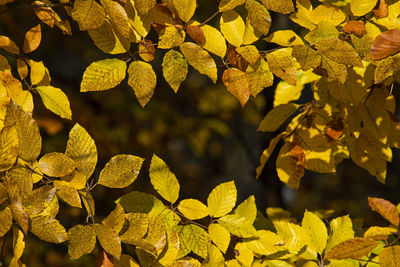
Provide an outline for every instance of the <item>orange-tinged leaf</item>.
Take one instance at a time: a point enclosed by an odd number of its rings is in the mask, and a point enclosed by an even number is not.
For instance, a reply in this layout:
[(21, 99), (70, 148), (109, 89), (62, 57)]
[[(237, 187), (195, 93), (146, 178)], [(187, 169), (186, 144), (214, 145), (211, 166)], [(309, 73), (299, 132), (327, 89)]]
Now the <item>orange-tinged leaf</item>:
[(132, 87), (139, 102), (143, 108), (150, 100), (154, 93), (157, 78), (155, 73), (151, 65), (145, 62), (139, 61), (134, 61), (129, 65), (128, 72), (128, 86)]
[[(34, 11), (36, 15), (41, 21), (49, 26), (49, 27), (53, 28), (55, 23), (55, 15), (54, 10), (50, 7), (36, 7), (35, 6)], [(40, 1), (34, 1), (34, 4), (37, 5), (41, 5), (45, 4), (44, 2)]]
[(357, 238), (349, 239), (338, 244), (331, 248), (325, 256), (325, 259), (336, 259), (338, 260), (351, 258), (352, 259), (358, 259), (365, 256), (375, 248), (380, 242), (373, 238), (367, 237), (362, 238)]
[(27, 77), (28, 73), (28, 69), (27, 65), (25, 61), (21, 59), (17, 59), (17, 69), (19, 76), (22, 79), (20, 80), (24, 80)]
[(345, 33), (350, 34), (354, 34), (359, 37), (361, 37), (365, 32), (366, 34), (366, 29), (364, 23), (361, 21), (348, 21), (345, 25), (343, 29)]
[(197, 44), (202, 45), (205, 43), (205, 37), (202, 29), (199, 27), (195, 25), (189, 25), (191, 26), (187, 26), (187, 32), (189, 35)]
[(400, 29), (392, 29), (383, 32), (376, 37), (372, 44), (371, 49), (371, 60), (379, 60), (384, 58), (395, 54), (400, 51)]
[(379, 262), (380, 266), (385, 267), (395, 267), (400, 266), (400, 246), (398, 245), (394, 245), (396, 246), (389, 246), (384, 248), (379, 254)]
[(385, 199), (379, 198), (368, 197), (369, 206), (370, 206), (373, 211), (376, 211), (383, 217), (388, 221), (397, 227), (399, 224), (399, 214), (397, 210), (395, 205)]
[(103, 250), (96, 256), (95, 263), (95, 267), (113, 267), (114, 265), (114, 257), (110, 254), (108, 253), (104, 250)]
[(154, 60), (154, 56), (156, 52), (156, 47), (152, 42), (152, 41), (147, 39), (143, 39), (143, 40), (139, 42), (138, 47), (138, 51), (139, 55), (144, 61), (149, 62), (153, 61)]
[(32, 52), (38, 48), (40, 44), (42, 36), (41, 30), (41, 26), (39, 23), (38, 25), (32, 28), (26, 33), (23, 45), (23, 49), (22, 49), (24, 53), (28, 53)]
[(342, 135), (344, 126), (343, 122), (339, 119), (335, 119), (335, 120), (330, 121), (326, 126), (324, 130), (325, 134), (328, 138), (328, 140), (333, 141), (335, 141)]
[(6, 36), (0, 35), (0, 48), (1, 48), (13, 54), (18, 55), (19, 55), (20, 51), (15, 42), (10, 39), (10, 38)]
[(229, 68), (224, 71), (222, 78), (222, 80), (228, 91), (236, 97), (239, 101), (242, 107), (246, 104), (248, 100), (250, 95), (250, 91), (248, 83), (246, 76), (246, 74), (238, 69), (234, 68)]
[(380, 18), (384, 18), (388, 16), (388, 0), (378, 0), (379, 2), (375, 8), (373, 9), (373, 13), (374, 13), (376, 17)]

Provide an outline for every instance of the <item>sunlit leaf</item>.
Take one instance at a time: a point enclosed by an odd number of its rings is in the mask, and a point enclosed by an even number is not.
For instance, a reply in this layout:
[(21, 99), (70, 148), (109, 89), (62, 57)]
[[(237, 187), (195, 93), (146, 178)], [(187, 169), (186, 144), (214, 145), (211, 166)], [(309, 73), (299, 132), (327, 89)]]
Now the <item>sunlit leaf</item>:
[(188, 71), (188, 66), (187, 62), (181, 53), (175, 50), (170, 49), (164, 56), (162, 65), (163, 73), (164, 78), (174, 91), (176, 93), (179, 89), (180, 85), (186, 78)]
[(204, 35), (205, 42), (202, 47), (206, 50), (220, 57), (224, 57), (226, 53), (227, 49), (225, 38), (223, 36), (220, 31), (211, 26), (206, 24), (200, 27)]
[(215, 245), (224, 253), (225, 253), (229, 245), (231, 239), (230, 234), (226, 229), (217, 223), (213, 223), (208, 226), (208, 231), (210, 238)]
[(224, 71), (222, 78), (222, 81), (226, 87), (228, 91), (236, 97), (239, 101), (242, 107), (246, 104), (249, 98), (250, 94), (249, 86), (247, 81), (246, 74), (238, 69), (234, 68), (229, 68)]
[(174, 226), (179, 236), (180, 244), (180, 248), (188, 252), (192, 251), (199, 256), (203, 258), (207, 258), (207, 248), (209, 240), (209, 236), (207, 232), (203, 229), (196, 225), (191, 224), (187, 225), (180, 225)]
[(379, 260), (380, 266), (385, 267), (394, 267), (400, 265), (400, 247), (399, 245), (395, 245), (393, 246), (389, 246), (384, 248), (379, 254)]
[(138, 12), (140, 12), (142, 14), (146, 14), (155, 6), (156, 2), (155, 0), (134, 0), (135, 4), (135, 8), (137, 8)]
[(71, 15), (74, 20), (78, 22), (80, 30), (82, 31), (90, 29), (95, 29), (101, 26), (105, 21), (106, 15), (102, 6), (98, 4), (95, 0), (75, 0), (73, 10)]
[(219, 11), (222, 12), (228, 11), (234, 9), (236, 7), (245, 3), (245, 0), (221, 0), (219, 3)]
[(120, 38), (113, 29), (110, 21), (107, 19), (100, 27), (93, 29), (88, 29), (88, 33), (91, 38), (96, 46), (105, 53), (114, 54), (126, 53), (130, 48), (130, 44), (128, 39)]
[(310, 236), (310, 242), (308, 245), (311, 250), (320, 254), (321, 254), (325, 247), (327, 242), (328, 236), (327, 229), (323, 221), (319, 218), (313, 213), (306, 210), (302, 221), (302, 227)]
[(291, 30), (280, 30), (273, 33), (266, 38), (265, 39), (266, 41), (275, 43), (282, 46), (287, 46), (304, 45), (304, 44), (302, 40), (296, 33)]
[(232, 210), (236, 203), (237, 193), (236, 187), (233, 181), (229, 181), (231, 182), (222, 183), (215, 187), (208, 196), (207, 203), (209, 210), (211, 216), (216, 217), (220, 217), (228, 213)]
[(331, 248), (325, 256), (326, 259), (348, 259), (346, 258), (358, 259), (365, 256), (375, 248), (380, 242), (370, 237), (366, 237), (364, 238), (355, 238), (346, 240), (338, 244)]
[(289, 222), (281, 221), (274, 221), (274, 227), (276, 228), (278, 236), (283, 239), (285, 245), (291, 253), (296, 253), (298, 252), (305, 246), (310, 243), (310, 238), (306, 231), (301, 227), (298, 225)]
[(110, 18), (115, 28), (124, 38), (129, 39), (130, 35), (130, 25), (129, 23), (127, 14), (124, 8), (118, 3), (114, 1), (110, 0), (100, 0), (100, 2), (103, 7), (105, 12)]
[(180, 45), (184, 42), (186, 36), (184, 31), (173, 26), (168, 26), (161, 30), (161, 31), (159, 35), (159, 41), (157, 47), (161, 49), (168, 49), (179, 46)]
[(263, 34), (268, 34), (270, 26), (271, 26), (271, 18), (269, 13), (267, 9), (262, 5), (254, 0), (247, 0), (246, 3), (246, 7), (250, 21), (254, 28), (255, 29)]
[(18, 137), (17, 132), (15, 127), (5, 127), (1, 130), (0, 137), (0, 171), (5, 171), (11, 168), (12, 166), (15, 162), (17, 158), (18, 152)]
[(225, 38), (228, 42), (229, 43), (236, 47), (240, 47), (241, 46), (243, 42), (243, 38), (245, 31), (245, 24), (243, 20), (240, 15), (236, 12), (232, 10), (223, 13), (220, 19), (220, 29)]
[(268, 63), (264, 60), (262, 59), (257, 62), (254, 66), (249, 65), (246, 70), (246, 76), (251, 94), (253, 96), (255, 96), (263, 90), (264, 88), (272, 86), (274, 78), (274, 76), (269, 67)]
[(188, 22), (190, 20), (194, 13), (196, 8), (196, 0), (173, 0), (173, 3), (176, 10), (179, 16), (184, 22)]
[(145, 62), (141, 61), (134, 61), (129, 65), (128, 72), (128, 85), (133, 89), (138, 100), (141, 106), (144, 107), (148, 103), (152, 96), (153, 96), (157, 78), (151, 65)]
[(16, 221), (21, 228), (25, 235), (26, 234), (27, 234), (29, 223), (29, 217), (23, 206), (21, 202), (15, 200), (11, 201), (11, 202), (9, 207), (11, 211), (13, 219)]
[(364, 23), (361, 21), (348, 21), (345, 25), (343, 29), (347, 34), (354, 34), (359, 37), (361, 37), (365, 32), (366, 34), (366, 29)]
[(58, 197), (67, 203), (67, 204), (73, 207), (82, 208), (81, 201), (81, 199), (78, 192), (76, 188), (72, 187), (68, 182), (62, 181), (54, 181), (54, 184), (57, 188), (57, 193)]
[(245, 243), (240, 243), (240, 242), (236, 244), (235, 249), (235, 256), (238, 261), (244, 266), (251, 266), (252, 262), (253, 262), (254, 256), (253, 251), (247, 247)]
[(37, 92), (39, 93), (45, 106), (56, 114), (63, 118), (70, 119), (72, 115), (68, 98), (62, 90), (58, 88), (50, 86), (38, 86), (40, 87), (36, 87)]
[(351, 0), (350, 9), (351, 7), (351, 12), (352, 12), (354, 16), (362, 16), (366, 14), (371, 11), (375, 6), (378, 0)]
[(395, 205), (385, 199), (379, 198), (368, 197), (368, 201), (369, 205), (373, 211), (376, 211), (383, 217), (388, 221), (397, 227), (399, 224), (399, 214), (397, 210)]
[(2, 35), (0, 35), (0, 48), (1, 48), (13, 54), (18, 55), (19, 55), (20, 51), (18, 47), (13, 40), (12, 41), (9, 37)]
[(120, 259), (119, 258), (121, 254), (121, 242), (120, 238), (117, 233), (114, 232), (109, 226), (102, 224), (96, 224), (93, 226), (97, 237), (103, 249), (118, 259)]
[(269, 10), (280, 13), (284, 14), (288, 14), (294, 12), (294, 6), (292, 1), (290, 0), (280, 0), (279, 2), (274, 0), (262, 0), (261, 3)]
[(297, 80), (298, 64), (292, 56), (292, 48), (282, 48), (269, 53), (266, 55), (266, 59), (271, 70), (275, 75), (292, 85), (296, 85)]
[(70, 239), (68, 247), (68, 252), (72, 260), (73, 259), (79, 259), (82, 255), (91, 253), (95, 246), (96, 242), (96, 235), (92, 225), (78, 225), (80, 224), (74, 226), (68, 230), (68, 235)]
[(28, 53), (32, 52), (38, 48), (40, 44), (42, 36), (41, 30), (41, 26), (39, 23), (38, 25), (30, 29), (26, 34), (24, 40), (23, 47), (22, 49), (24, 53)]
[(52, 152), (47, 154), (46, 154), (40, 158), (38, 167), (44, 174), (55, 177), (61, 177), (66, 175), (72, 172), (75, 168), (75, 163), (72, 159), (65, 155), (61, 153), (56, 152)]
[(178, 205), (178, 210), (187, 218), (191, 220), (195, 220), (203, 218), (209, 215), (208, 207), (198, 200), (194, 199), (185, 199), (181, 201), (180, 201)]
[(110, 160), (101, 171), (98, 182), (100, 184), (112, 188), (121, 188), (129, 186), (137, 177), (141, 168), (144, 159), (136, 156), (130, 155), (117, 155), (110, 159)]
[(102, 91), (110, 89), (118, 85), (125, 78), (126, 72), (126, 62), (118, 59), (106, 59), (97, 61), (90, 64), (86, 69), (83, 75), (80, 92), (96, 91)]
[(330, 230), (329, 237), (325, 251), (328, 251), (333, 247), (339, 243), (352, 238), (354, 237), (354, 233), (352, 221), (348, 215), (340, 217), (333, 219), (330, 223)]
[(371, 59), (374, 60), (379, 60), (391, 55), (395, 54), (400, 51), (400, 30), (398, 29), (390, 29), (392, 30), (385, 31), (378, 35), (374, 41), (373, 42), (371, 48)]
[(152, 184), (157, 192), (166, 200), (171, 203), (175, 203), (179, 196), (180, 185), (176, 177), (170, 170), (166, 163), (162, 159), (155, 155), (153, 155), (149, 171), (150, 179)]
[(0, 211), (0, 237), (2, 237), (8, 232), (11, 227), (13, 218), (12, 215), (10, 208), (6, 207)]
[(249, 223), (248, 219), (238, 214), (229, 214), (219, 218), (217, 222), (223, 227), (227, 230), (233, 235), (244, 238), (253, 238), (257, 236), (257, 232), (253, 225)]
[(348, 43), (339, 39), (335, 38), (328, 38), (317, 42), (316, 46), (319, 52), (323, 55), (339, 64), (345, 64), (358, 67), (363, 67), (362, 61), (354, 48)]
[(68, 239), (67, 233), (64, 227), (60, 223), (59, 221), (53, 218), (46, 216), (34, 216), (31, 221), (31, 227), (30, 231), (42, 240), (45, 241), (58, 244), (63, 242)]

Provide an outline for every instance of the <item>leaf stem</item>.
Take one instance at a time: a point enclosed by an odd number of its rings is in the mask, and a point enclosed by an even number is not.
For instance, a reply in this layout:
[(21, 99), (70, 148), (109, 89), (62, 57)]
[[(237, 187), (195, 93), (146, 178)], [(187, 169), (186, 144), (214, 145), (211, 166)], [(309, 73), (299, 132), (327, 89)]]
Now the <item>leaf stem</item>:
[(196, 26), (200, 27), (203, 26), (211, 20), (221, 12), (219, 10), (217, 11), (207, 19), (203, 22)]

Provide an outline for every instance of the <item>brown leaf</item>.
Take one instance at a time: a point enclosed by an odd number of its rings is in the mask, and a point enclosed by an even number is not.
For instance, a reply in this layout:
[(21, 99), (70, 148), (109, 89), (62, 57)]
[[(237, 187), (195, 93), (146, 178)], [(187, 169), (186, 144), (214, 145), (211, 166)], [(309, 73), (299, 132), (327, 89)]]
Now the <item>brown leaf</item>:
[(147, 62), (150, 62), (154, 60), (154, 56), (156, 52), (156, 49), (151, 40), (145, 39), (143, 39), (143, 40), (139, 42), (138, 49), (139, 54), (142, 59)]
[(384, 58), (395, 54), (400, 51), (400, 29), (390, 29), (392, 30), (385, 31), (378, 35), (374, 41), (373, 42), (371, 48), (371, 60), (379, 60)]
[(379, 0), (376, 6), (373, 10), (373, 14), (374, 13), (376, 17), (380, 18), (384, 18), (388, 16), (388, 0)]
[[(49, 7), (36, 7), (35, 6), (34, 11), (36, 15), (42, 22), (46, 24), (50, 27), (53, 28), (55, 23), (55, 14), (53, 9)], [(45, 3), (41, 1), (34, 1), (34, 4), (37, 5), (42, 5)]]
[(324, 259), (336, 259), (338, 260), (351, 258), (352, 259), (358, 259), (365, 256), (375, 248), (380, 242), (373, 238), (367, 237), (362, 238), (355, 238), (349, 239), (339, 243), (330, 249), (326, 255)]
[(368, 197), (369, 206), (370, 206), (372, 210), (377, 212), (388, 221), (397, 227), (399, 224), (399, 214), (397, 210), (395, 205), (385, 199), (379, 198)]
[(245, 73), (238, 69), (234, 68), (229, 68), (224, 71), (222, 78), (222, 80), (228, 91), (236, 97), (239, 101), (242, 107), (246, 104), (248, 100), (250, 95), (250, 91)]
[(191, 26), (187, 26), (187, 32), (189, 35), (197, 44), (202, 45), (205, 43), (205, 37), (203, 32), (201, 28), (197, 26), (193, 25)]
[(24, 53), (28, 53), (32, 52), (38, 48), (40, 44), (42, 35), (41, 32), (41, 26), (39, 23), (38, 25), (32, 28), (26, 33), (23, 45), (23, 51)]
[(229, 44), (227, 51), (227, 57), (229, 65), (238, 69), (245, 72), (249, 64), (245, 59), (236, 52), (235, 47)]
[(329, 141), (335, 141), (342, 135), (344, 126), (343, 122), (339, 119), (335, 119), (335, 120), (330, 121), (326, 126), (324, 130), (325, 134), (327, 137)]
[(366, 29), (364, 23), (361, 21), (348, 21), (345, 25), (343, 30), (344, 30), (345, 33), (350, 34), (354, 34), (359, 37), (361, 37), (365, 32), (366, 34)]
[(106, 252), (107, 251), (102, 250), (96, 257), (95, 263), (95, 267), (113, 267), (114, 265), (114, 257)]

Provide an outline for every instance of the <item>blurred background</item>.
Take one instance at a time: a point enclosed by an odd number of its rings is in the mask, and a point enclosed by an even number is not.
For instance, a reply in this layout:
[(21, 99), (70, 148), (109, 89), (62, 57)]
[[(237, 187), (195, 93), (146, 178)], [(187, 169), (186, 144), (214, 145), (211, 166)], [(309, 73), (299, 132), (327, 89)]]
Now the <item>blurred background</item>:
[[(99, 161), (94, 175), (98, 177), (100, 171), (111, 157), (117, 154), (132, 154), (146, 158), (138, 179), (128, 188), (121, 190), (110, 190), (98, 185), (93, 192), (97, 207), (96, 212), (98, 217), (106, 216), (114, 207), (114, 202), (121, 194), (134, 190), (156, 194), (149, 181), (147, 169), (153, 152), (162, 158), (176, 175), (181, 185), (181, 198), (196, 198), (205, 202), (212, 188), (222, 182), (234, 180), (238, 190), (238, 203), (255, 194), (258, 209), (265, 213), (266, 207), (278, 206), (288, 210), (300, 221), (305, 210), (335, 209), (334, 217), (350, 213), (352, 218), (363, 218), (366, 225), (385, 225), (384, 220), (369, 210), (367, 196), (382, 197), (396, 204), (400, 201), (400, 163), (399, 151), (393, 150), (393, 163), (388, 164), (387, 181), (384, 185), (347, 159), (338, 166), (336, 174), (322, 174), (306, 172), (299, 189), (295, 191), (282, 184), (276, 175), (275, 162), (281, 143), (269, 161), (259, 179), (255, 180), (255, 170), (259, 163), (259, 158), (271, 139), (277, 134), (267, 134), (256, 131), (258, 124), (272, 107), (274, 90), (279, 79), (275, 78), (274, 86), (267, 88), (255, 98), (251, 98), (243, 110), (239, 103), (224, 87), (220, 81), (214, 86), (208, 78), (189, 67), (188, 76), (176, 95), (162, 77), (161, 64), (165, 50), (157, 50), (155, 59), (151, 64), (157, 74), (157, 85), (154, 95), (145, 108), (140, 107), (133, 91), (125, 81), (115, 88), (102, 92), (79, 93), (80, 83), (85, 68), (94, 61), (110, 57), (95, 46), (86, 32), (80, 32), (76, 23), (71, 20), (72, 36), (65, 35), (57, 28), (52, 29), (42, 24), (43, 33), (41, 46), (30, 57), (36, 60), (42, 60), (51, 73), (52, 85), (62, 89), (70, 99), (73, 121), (63, 120), (45, 109), (39, 97), (35, 96), (34, 118), (38, 121), (43, 139), (42, 155), (48, 152), (64, 152), (69, 131), (76, 122), (83, 126), (95, 140), (99, 156)], [(94, 261), (93, 256), (85, 256), (73, 262), (68, 259), (66, 245), (54, 245), (42, 242), (30, 234), (22, 261), (31, 266), (91, 266)], [(32, 9), (24, 8), (0, 13), (0, 34), (10, 37), (21, 46), (26, 31), (39, 23)], [(85, 220), (85, 211), (68, 207), (60, 202), (61, 208), (58, 218), (67, 229)], [(292, 29), (301, 35), (302, 30), (285, 16), (272, 12), (272, 26), (270, 32), (283, 29)], [(201, 22), (208, 18), (216, 11), (218, 6), (214, 0), (201, 0), (194, 19)], [(261, 50), (274, 49), (273, 45), (261, 40), (255, 44)], [(3, 255), (11, 252), (12, 235), (8, 235)], [(301, 99), (302, 103), (311, 99), (310, 89), (306, 88)], [(223, 70), (223, 62), (216, 59), (220, 78)], [(156, 43), (156, 35), (153, 30), (148, 37)], [(398, 84), (394, 88), (394, 95), (399, 99)], [(60, 15), (65, 15), (63, 8), (55, 8)], [(9, 6), (17, 6), (27, 2), (18, 1)], [(209, 24), (213, 26), (219, 19), (218, 15)]]

